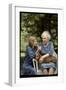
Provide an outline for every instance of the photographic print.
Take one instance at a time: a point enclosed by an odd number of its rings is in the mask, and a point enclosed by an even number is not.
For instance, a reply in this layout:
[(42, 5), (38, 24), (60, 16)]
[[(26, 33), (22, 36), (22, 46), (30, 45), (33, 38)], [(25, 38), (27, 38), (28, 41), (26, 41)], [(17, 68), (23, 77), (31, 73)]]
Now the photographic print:
[[(62, 82), (63, 80), (63, 61), (63, 38), (62, 40), (63, 32), (63, 9), (59, 8), (51, 8), (47, 6), (48, 7), (35, 7), (23, 6), (12, 4), (10, 5), (9, 6), (9, 83), (10, 85), (19, 84), (23, 84), (27, 85), (28, 84), (30, 85), (32, 81), (32, 84), (39, 83), (39, 82), (44, 83), (42, 82), (47, 82), (48, 84), (52, 82), (52, 83), (57, 82)], [(28, 81), (27, 79), (28, 77)]]
[(43, 77), (54, 76), (58, 76), (58, 14), (56, 13), (48, 13), (32, 12), (19, 12), (19, 17), (20, 21), (19, 19), (20, 33), (19, 39), (20, 43), (19, 41), (20, 45), (19, 47), (20, 57), (20, 78), (25, 77), (40, 77), (45, 76)]

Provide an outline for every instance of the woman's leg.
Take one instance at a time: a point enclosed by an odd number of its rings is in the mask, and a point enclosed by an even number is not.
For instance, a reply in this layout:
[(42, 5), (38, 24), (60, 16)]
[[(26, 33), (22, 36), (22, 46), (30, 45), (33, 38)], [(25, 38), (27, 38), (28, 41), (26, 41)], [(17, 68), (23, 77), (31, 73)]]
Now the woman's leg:
[(58, 74), (57, 68), (54, 72), (55, 75)]
[(44, 63), (40, 65), (42, 66), (41, 67), (44, 73), (44, 75), (53, 75), (54, 73), (55, 64), (53, 63)]
[(43, 70), (43, 75), (48, 75), (48, 70), (46, 69)]
[(49, 68), (49, 75), (53, 75), (54, 73), (54, 68), (50, 67), (52, 68)]

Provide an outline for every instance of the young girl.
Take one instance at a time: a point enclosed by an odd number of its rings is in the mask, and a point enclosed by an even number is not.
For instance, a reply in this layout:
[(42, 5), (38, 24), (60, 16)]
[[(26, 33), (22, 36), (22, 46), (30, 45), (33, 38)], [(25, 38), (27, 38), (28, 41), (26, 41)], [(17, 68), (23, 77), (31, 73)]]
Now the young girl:
[(35, 58), (36, 54), (37, 49), (36, 51), (37, 42), (36, 38), (34, 36), (30, 36), (29, 38), (28, 45), (26, 49), (26, 54), (23, 66), (23, 75), (36, 75), (37, 74), (36, 71), (33, 66), (33, 58)]

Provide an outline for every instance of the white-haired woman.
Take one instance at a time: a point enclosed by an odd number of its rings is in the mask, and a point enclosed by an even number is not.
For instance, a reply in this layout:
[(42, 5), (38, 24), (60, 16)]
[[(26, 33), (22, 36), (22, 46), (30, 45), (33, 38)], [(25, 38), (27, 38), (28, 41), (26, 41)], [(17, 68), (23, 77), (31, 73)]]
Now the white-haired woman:
[[(51, 56), (55, 56), (57, 59), (57, 55), (54, 50), (53, 43), (50, 41), (51, 37), (50, 33), (48, 31), (44, 31), (41, 36), (43, 43), (42, 41), (41, 48), (41, 53), (42, 55), (39, 61), (41, 62), (41, 67), (43, 71), (44, 75), (53, 75), (55, 70), (56, 70), (56, 66), (55, 63), (52, 62), (48, 63), (44, 63), (43, 60), (47, 57), (51, 55)], [(43, 63), (42, 64), (42, 62), (43, 62)]]

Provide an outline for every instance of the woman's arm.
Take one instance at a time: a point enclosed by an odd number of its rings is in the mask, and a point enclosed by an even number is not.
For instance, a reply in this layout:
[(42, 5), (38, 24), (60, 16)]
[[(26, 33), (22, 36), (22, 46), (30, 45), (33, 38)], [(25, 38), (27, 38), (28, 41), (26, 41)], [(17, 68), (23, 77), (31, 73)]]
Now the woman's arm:
[(54, 49), (53, 43), (51, 42), (50, 41), (49, 48), (49, 52), (48, 50), (49, 55), (53, 55)]
[(44, 59), (50, 55), (48, 53), (40, 57), (39, 62), (43, 62)]
[(49, 50), (47, 54), (41, 56), (40, 60), (39, 61), (41, 62), (47, 57), (51, 55), (53, 55), (54, 49), (53, 43), (51, 41), (49, 44)]

